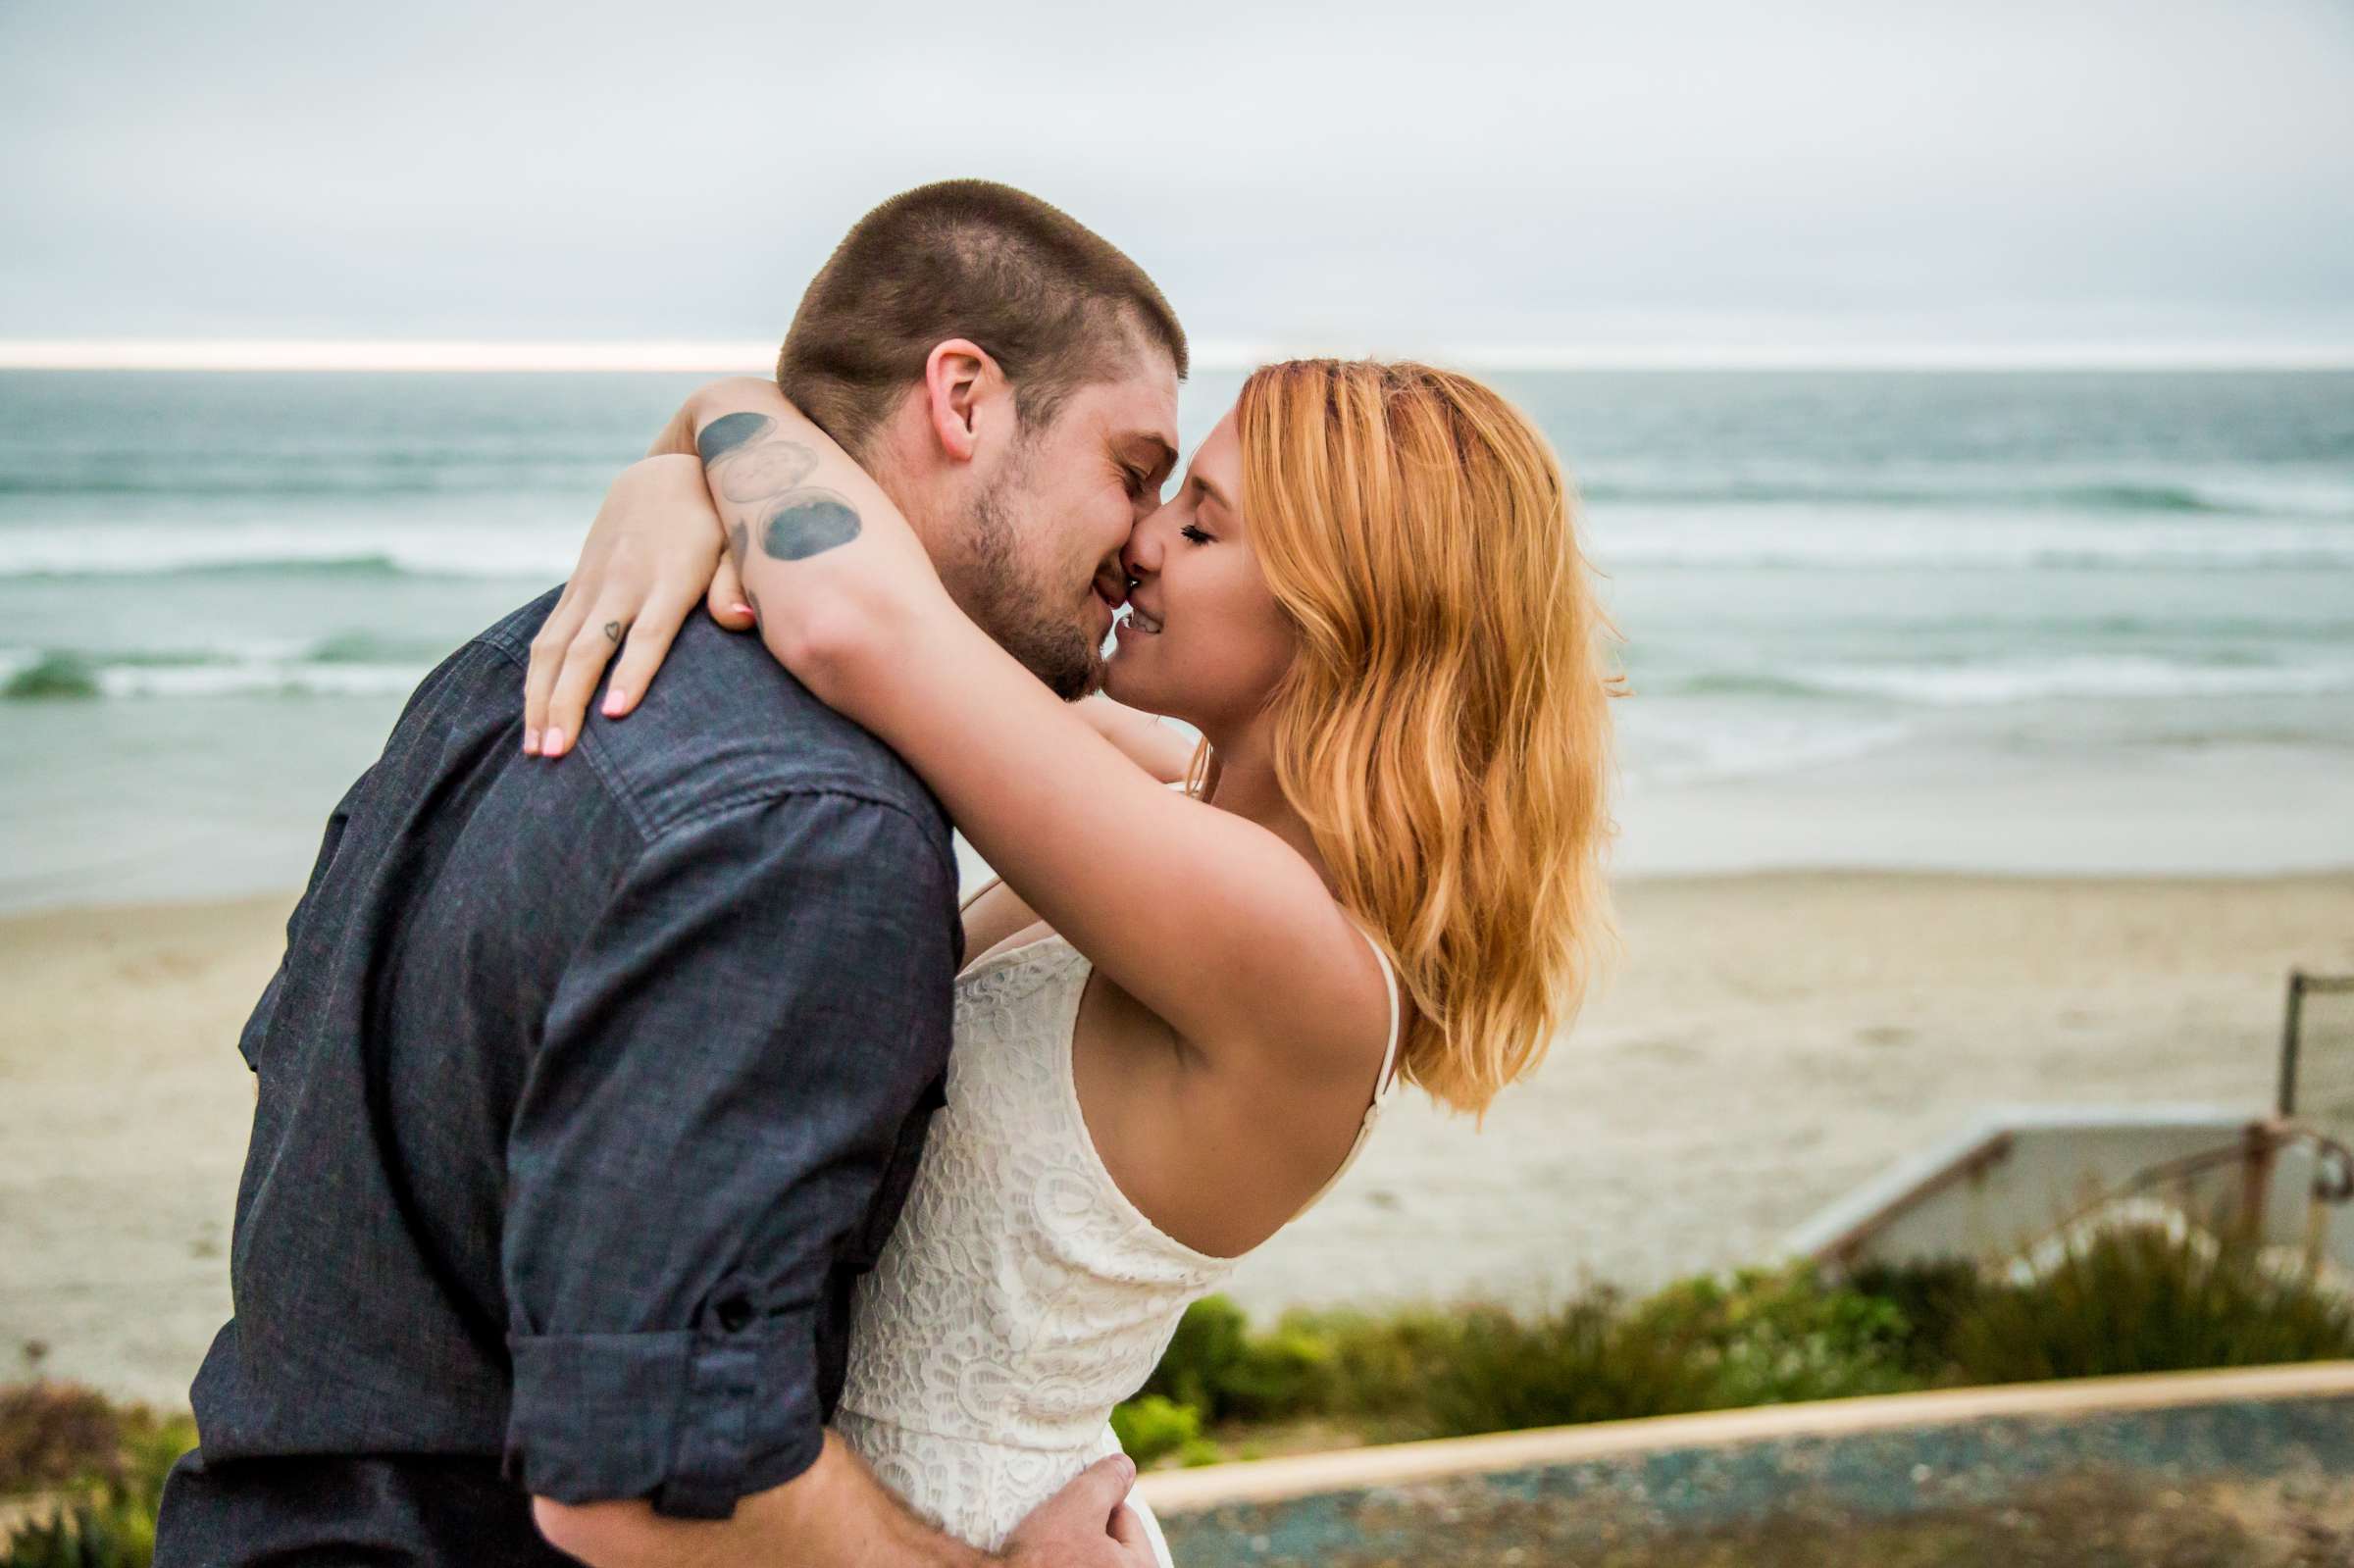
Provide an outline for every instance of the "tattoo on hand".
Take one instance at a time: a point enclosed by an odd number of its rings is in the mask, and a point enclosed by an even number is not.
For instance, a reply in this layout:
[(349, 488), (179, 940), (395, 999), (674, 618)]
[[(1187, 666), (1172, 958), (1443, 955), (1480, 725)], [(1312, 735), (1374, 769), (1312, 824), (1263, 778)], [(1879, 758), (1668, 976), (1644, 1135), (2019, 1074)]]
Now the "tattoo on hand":
[(609, 621), (603, 628), (603, 633), (610, 643), (618, 645), (621, 639), (622, 632), (622, 624), (618, 621)]

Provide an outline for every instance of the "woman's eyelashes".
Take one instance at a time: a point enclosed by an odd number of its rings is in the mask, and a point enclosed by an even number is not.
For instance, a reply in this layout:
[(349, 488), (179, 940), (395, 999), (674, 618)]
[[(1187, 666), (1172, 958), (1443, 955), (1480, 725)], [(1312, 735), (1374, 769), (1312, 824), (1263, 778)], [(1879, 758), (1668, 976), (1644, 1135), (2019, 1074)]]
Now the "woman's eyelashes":
[(1180, 531), (1180, 535), (1191, 543), (1198, 545), (1211, 542), (1213, 536), (1195, 524), (1187, 524)]

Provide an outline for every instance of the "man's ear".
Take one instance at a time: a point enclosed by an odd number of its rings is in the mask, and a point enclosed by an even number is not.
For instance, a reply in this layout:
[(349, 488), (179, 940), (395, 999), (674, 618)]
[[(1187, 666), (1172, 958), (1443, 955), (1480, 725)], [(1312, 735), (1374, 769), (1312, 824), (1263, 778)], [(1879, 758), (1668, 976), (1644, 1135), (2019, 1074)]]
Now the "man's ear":
[(943, 450), (953, 462), (971, 462), (978, 448), (984, 427), (998, 414), (1008, 386), (997, 363), (984, 349), (967, 339), (956, 338), (938, 342), (927, 356), (925, 385), (930, 426)]

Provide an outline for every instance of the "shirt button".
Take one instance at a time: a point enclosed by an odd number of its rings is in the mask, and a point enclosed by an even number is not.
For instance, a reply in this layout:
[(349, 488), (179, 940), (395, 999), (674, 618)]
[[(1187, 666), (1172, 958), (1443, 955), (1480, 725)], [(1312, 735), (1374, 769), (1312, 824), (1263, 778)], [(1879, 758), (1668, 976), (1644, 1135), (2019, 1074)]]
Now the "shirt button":
[(717, 1306), (717, 1321), (722, 1331), (732, 1335), (742, 1332), (749, 1323), (753, 1315), (751, 1304), (746, 1298), (740, 1295), (729, 1297)]

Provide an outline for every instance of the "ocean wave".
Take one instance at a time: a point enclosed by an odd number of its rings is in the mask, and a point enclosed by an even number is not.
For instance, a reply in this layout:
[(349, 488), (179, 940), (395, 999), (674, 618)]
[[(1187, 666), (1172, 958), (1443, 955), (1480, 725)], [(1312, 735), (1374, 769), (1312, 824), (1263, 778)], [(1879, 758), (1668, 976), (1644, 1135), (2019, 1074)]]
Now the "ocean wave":
[(236, 527), (212, 530), (136, 528), (115, 530), (32, 528), (0, 531), (0, 579), (56, 579), (244, 574), (260, 575), (328, 573), (418, 577), (512, 579), (553, 582), (566, 577), (577, 559), (584, 524), (561, 531), (444, 527), (357, 531), (344, 528)]
[(482, 473), (425, 471), (406, 473), (372, 468), (343, 475), (314, 472), (292, 478), (268, 478), (234, 473), (99, 478), (54, 475), (0, 474), (0, 496), (46, 497), (200, 497), (212, 500), (243, 498), (307, 499), (500, 496), (520, 490), (556, 490), (593, 501), (627, 463), (606, 459), (577, 468), (557, 467), (538, 474), (496, 469)]
[(1942, 520), (1937, 526), (1864, 524), (1801, 512), (1778, 523), (1673, 515), (1647, 518), (1623, 514), (1604, 519), (1592, 532), (1592, 554), (1605, 570), (1636, 566), (1765, 569), (2106, 569), (2142, 567), (2172, 569), (2354, 568), (2354, 525), (2156, 522), (2136, 526), (2024, 522), (2001, 517)]
[(1636, 683), (1636, 694), (1660, 696), (1703, 696), (1815, 698), (1840, 694), (1829, 687), (1797, 675), (1725, 671), (1712, 671), (1680, 678), (1641, 680)]
[(1771, 776), (1850, 761), (1901, 745), (1915, 734), (1914, 725), (1899, 721), (1828, 724), (1754, 718), (1742, 723), (1714, 718), (1704, 724), (1673, 718), (1655, 710), (1637, 723), (1630, 714), (1626, 746), (1630, 779), (1638, 784), (1686, 784)]
[(400, 694), (412, 690), (430, 670), (431, 666), (312, 664), (114, 669), (101, 673), (101, 692), (105, 697), (188, 699), (242, 695), (356, 696)]
[[(1846, 521), (1801, 512), (1786, 519), (1611, 515), (1592, 531), (1591, 553), (1603, 569), (1892, 570), (2159, 569), (2164, 570), (2354, 569), (2354, 525), (2269, 523), (2026, 524), (2000, 518), (1941, 521), (1937, 526)], [(321, 574), (557, 582), (575, 563), (586, 521), (569, 518), (524, 525), (397, 524), (383, 527), (269, 525), (0, 528), (0, 580)]]
[(1664, 480), (1601, 479), (1578, 486), (1587, 503), (1643, 503), (1722, 507), (1802, 505), (1837, 508), (1991, 510), (2000, 509), (2101, 514), (2305, 518), (2318, 520), (2354, 518), (2354, 487), (2342, 491), (2177, 482), (2120, 481), (2027, 484), (1948, 480), (1943, 481), (1890, 484), (1827, 477), (1788, 480), (1728, 479), (1715, 482)]
[(1766, 672), (1715, 671), (1648, 685), (1653, 694), (1798, 698), (1872, 698), (1929, 707), (1991, 706), (2060, 698), (2163, 698), (2227, 696), (2312, 696), (2354, 690), (2354, 662), (2284, 665), (2191, 663), (2152, 658), (2078, 656), (2032, 663), (1934, 665), (1837, 665)]
[(189, 700), (247, 695), (344, 696), (397, 694), (413, 689), (435, 661), (363, 635), (326, 639), (293, 651), (197, 652), (136, 652), (103, 655), (75, 650), (0, 650), (0, 701), (62, 701), (158, 698)]
[(0, 496), (322, 497), (485, 495), (555, 489), (597, 495), (632, 459), (631, 443), (574, 442), (567, 447), (551, 443), (529, 447), (378, 447), (359, 451), (281, 450), (212, 446), (162, 450), (11, 453), (0, 473)]
[[(1787, 505), (1906, 510), (1992, 509), (2097, 514), (2354, 519), (2354, 484), (2308, 474), (2234, 473), (2198, 476), (2056, 471), (2004, 473), (1967, 467), (1919, 467), (1895, 471), (1863, 461), (1845, 468), (1797, 467), (1780, 472), (1612, 469), (1608, 463), (1578, 486), (1587, 502), (1739, 507)], [(154, 497), (271, 500), (466, 497), (548, 493), (592, 500), (631, 458), (626, 446), (581, 440), (566, 447), (387, 447), (342, 452), (197, 449), (153, 453), (17, 454), (0, 473), (0, 497)]]

